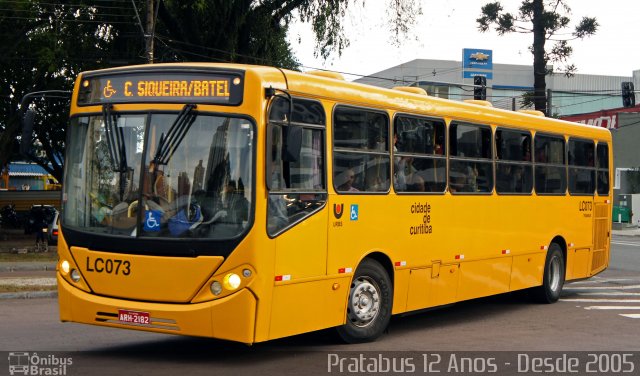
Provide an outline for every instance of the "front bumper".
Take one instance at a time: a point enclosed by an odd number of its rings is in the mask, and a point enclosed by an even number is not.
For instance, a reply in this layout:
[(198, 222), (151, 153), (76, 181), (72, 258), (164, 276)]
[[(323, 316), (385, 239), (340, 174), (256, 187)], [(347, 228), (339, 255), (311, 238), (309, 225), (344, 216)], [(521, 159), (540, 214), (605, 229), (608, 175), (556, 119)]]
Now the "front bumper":
[[(58, 294), (61, 321), (83, 323), (95, 325), (163, 333), (210, 337), (247, 343), (254, 343), (257, 302), (255, 296), (246, 288), (226, 297), (207, 302), (191, 304), (150, 303), (99, 296), (88, 293), (72, 286), (57, 272)], [(118, 317), (119, 309), (146, 312), (150, 313), (150, 324), (144, 324), (122, 323)]]

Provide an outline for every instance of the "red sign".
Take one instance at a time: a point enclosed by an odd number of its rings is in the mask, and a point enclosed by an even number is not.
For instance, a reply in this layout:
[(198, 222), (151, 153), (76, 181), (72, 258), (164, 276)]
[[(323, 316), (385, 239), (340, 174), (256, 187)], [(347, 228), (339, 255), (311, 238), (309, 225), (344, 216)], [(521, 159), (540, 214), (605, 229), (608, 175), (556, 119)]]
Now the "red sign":
[(144, 312), (124, 310), (119, 310), (119, 321), (125, 323), (129, 323), (146, 325), (150, 324), (150, 315), (148, 312)]
[(627, 108), (619, 108), (599, 111), (591, 113), (567, 116), (560, 117), (562, 120), (571, 121), (583, 124), (600, 127), (611, 129), (615, 129), (618, 128), (618, 114), (624, 112), (640, 112), (640, 105), (635, 107)]

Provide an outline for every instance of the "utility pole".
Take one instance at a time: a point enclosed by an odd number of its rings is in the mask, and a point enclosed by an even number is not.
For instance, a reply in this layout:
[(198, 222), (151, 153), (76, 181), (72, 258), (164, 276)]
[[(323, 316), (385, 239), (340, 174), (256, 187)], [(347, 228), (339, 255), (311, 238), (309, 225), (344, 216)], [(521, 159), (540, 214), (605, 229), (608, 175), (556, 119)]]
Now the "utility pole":
[(552, 103), (552, 91), (551, 89), (547, 89), (547, 113), (547, 117), (551, 117), (553, 116)]
[(154, 60), (154, 39), (155, 19), (154, 4), (154, 0), (147, 0), (147, 8), (146, 31), (145, 35), (146, 41), (146, 53), (147, 59), (149, 64), (153, 64)]

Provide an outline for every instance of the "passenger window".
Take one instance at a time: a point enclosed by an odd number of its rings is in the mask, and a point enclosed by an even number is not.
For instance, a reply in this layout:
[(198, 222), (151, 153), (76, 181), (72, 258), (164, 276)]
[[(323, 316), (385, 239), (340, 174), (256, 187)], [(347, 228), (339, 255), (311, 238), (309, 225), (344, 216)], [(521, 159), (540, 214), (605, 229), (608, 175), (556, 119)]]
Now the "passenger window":
[(446, 188), (445, 126), (443, 120), (435, 120), (416, 117), (399, 116), (395, 119), (394, 130), (394, 154), (393, 163), (394, 189), (398, 192), (444, 192)]
[(533, 187), (533, 171), (531, 149), (531, 144), (532, 138), (530, 133), (526, 132), (512, 130), (498, 129), (495, 136), (496, 142), (496, 192), (502, 194), (531, 194)]
[(452, 193), (488, 193), (492, 192), (494, 183), (493, 178), (492, 146), (492, 134), (490, 126), (453, 123), (449, 129), (450, 151), (449, 180), (449, 188)]
[(595, 145), (593, 141), (570, 138), (568, 144), (569, 183), (569, 190), (570, 194), (581, 195), (593, 195), (596, 183), (595, 158)]
[(347, 107), (338, 107), (334, 112), (334, 188), (340, 193), (377, 192), (388, 192), (390, 187), (390, 162), (388, 128), (389, 121), (386, 113)]
[(565, 158), (565, 143), (563, 137), (537, 134), (535, 138), (535, 185), (536, 193), (541, 194), (565, 194), (567, 185)]
[[(323, 107), (317, 102), (299, 99), (293, 99), (293, 108), (290, 125), (286, 120), (289, 115), (289, 100), (282, 97), (276, 97), (271, 104), (267, 132), (267, 171), (265, 172), (269, 189), (267, 229), (270, 236), (274, 236), (317, 211), (325, 204), (327, 197), (325, 177), (325, 140), (325, 120)], [(283, 146), (287, 141), (288, 127), (301, 127), (301, 136), (302, 144), (297, 161), (283, 155)]]
[(608, 195), (610, 190), (609, 171), (609, 158), (608, 145), (605, 143), (597, 143), (597, 193), (600, 195)]

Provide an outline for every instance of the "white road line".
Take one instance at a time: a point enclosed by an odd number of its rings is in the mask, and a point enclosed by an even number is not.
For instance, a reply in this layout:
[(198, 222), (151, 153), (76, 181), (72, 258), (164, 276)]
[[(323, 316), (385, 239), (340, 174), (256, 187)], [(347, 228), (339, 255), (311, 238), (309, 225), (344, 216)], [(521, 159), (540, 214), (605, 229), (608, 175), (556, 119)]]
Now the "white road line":
[(589, 307), (584, 307), (584, 309), (589, 310), (640, 310), (640, 306), (587, 306)]
[(640, 296), (640, 293), (624, 292), (617, 292), (613, 291), (609, 292), (602, 291), (604, 292), (581, 292), (577, 293), (578, 295), (583, 296)]
[(617, 241), (611, 241), (611, 244), (620, 245), (630, 246), (635, 247), (640, 247), (640, 243), (623, 242)]
[(638, 278), (601, 278), (596, 280), (596, 279), (580, 281), (572, 282), (567, 282), (566, 286), (571, 286), (573, 285), (584, 284), (604, 283), (611, 282), (632, 281), (639, 281)]
[(589, 286), (569, 287), (566, 288), (567, 291), (572, 290), (570, 291), (577, 290), (616, 290), (623, 289), (621, 290), (636, 289), (640, 289), (640, 285), (629, 285), (625, 286), (592, 286), (594, 287)]
[(618, 315), (630, 318), (640, 318), (640, 314), (620, 314)]
[(579, 302), (600, 303), (640, 303), (640, 299), (595, 299), (569, 298), (567, 299), (561, 299), (561, 301), (572, 302)]

